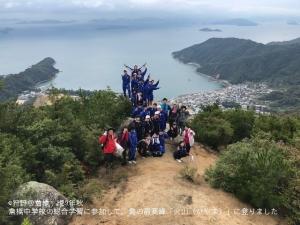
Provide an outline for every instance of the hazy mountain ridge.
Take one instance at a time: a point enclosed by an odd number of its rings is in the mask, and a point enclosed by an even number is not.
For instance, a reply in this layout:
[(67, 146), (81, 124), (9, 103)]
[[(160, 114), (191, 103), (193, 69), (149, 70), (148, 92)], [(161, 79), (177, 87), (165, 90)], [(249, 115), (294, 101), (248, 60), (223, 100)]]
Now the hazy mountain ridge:
[(288, 41), (272, 42), (268, 43), (268, 45), (285, 45), (296, 44), (300, 44), (300, 37), (295, 39)]

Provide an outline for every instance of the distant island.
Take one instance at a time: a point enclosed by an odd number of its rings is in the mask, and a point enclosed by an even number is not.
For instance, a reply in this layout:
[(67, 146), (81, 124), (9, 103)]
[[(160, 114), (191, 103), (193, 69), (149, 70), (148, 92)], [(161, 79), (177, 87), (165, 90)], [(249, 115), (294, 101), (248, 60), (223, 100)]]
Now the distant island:
[(0, 34), (7, 34), (12, 31), (13, 31), (13, 28), (7, 27), (3, 28), (0, 28)]
[(59, 20), (48, 19), (44, 20), (28, 20), (18, 21), (17, 24), (51, 24), (49, 25), (54, 24), (65, 24), (74, 23), (77, 21), (73, 20)]
[(234, 18), (236, 19), (231, 19), (225, 20), (215, 21), (210, 24), (219, 25), (227, 25), (244, 26), (255, 26), (259, 25), (255, 22), (251, 21), (247, 19), (239, 18)]
[(238, 84), (248, 82), (260, 83), (262, 82), (279, 91), (281, 93), (272, 93), (265, 98), (268, 100), (272, 100), (275, 107), (300, 107), (300, 91), (299, 87), (300, 83), (300, 39), (296, 39), (291, 41), (278, 43), (274, 42), (267, 44), (262, 44), (249, 40), (233, 38), (212, 38), (202, 43), (195, 45), (173, 53), (173, 57), (184, 63), (191, 63), (201, 65), (197, 69), (198, 72), (210, 75), (228, 81), (233, 84)]
[(24, 71), (17, 74), (12, 74), (4, 76), (0, 76), (0, 81), (4, 83), (3, 87), (0, 91), (0, 101), (8, 100), (16, 97), (23, 92), (29, 90), (34, 90), (36, 85), (42, 82), (51, 80), (55, 77), (59, 70), (54, 67), (55, 63), (55, 60), (49, 57), (48, 57), (34, 65)]
[(200, 31), (205, 32), (221, 32), (223, 31), (219, 29), (207, 28), (208, 27), (200, 29)]
[(296, 25), (294, 26), (300, 25), (300, 23), (296, 21), (287, 21), (287, 24), (290, 25)]
[(268, 43), (268, 45), (287, 45), (296, 44), (300, 44), (300, 38), (298, 38), (291, 40), (287, 41), (273, 42)]

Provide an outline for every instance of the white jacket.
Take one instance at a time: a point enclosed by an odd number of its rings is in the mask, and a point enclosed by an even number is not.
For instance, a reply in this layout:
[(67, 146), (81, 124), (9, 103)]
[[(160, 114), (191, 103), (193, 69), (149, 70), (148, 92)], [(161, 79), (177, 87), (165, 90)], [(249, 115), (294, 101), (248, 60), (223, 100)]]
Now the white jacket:
[[(188, 134), (190, 146), (193, 146), (195, 141), (194, 140), (194, 136), (196, 135), (194, 131), (193, 130), (189, 128), (187, 132), (188, 132)], [(186, 133), (185, 129), (182, 134), (183, 138), (185, 137)]]

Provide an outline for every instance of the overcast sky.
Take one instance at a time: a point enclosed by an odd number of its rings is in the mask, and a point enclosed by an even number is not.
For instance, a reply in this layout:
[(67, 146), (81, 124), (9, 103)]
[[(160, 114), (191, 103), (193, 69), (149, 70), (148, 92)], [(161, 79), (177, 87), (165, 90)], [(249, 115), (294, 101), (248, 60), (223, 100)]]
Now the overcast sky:
[(55, 12), (72, 11), (77, 12), (99, 11), (103, 12), (104, 11), (112, 13), (118, 11), (136, 11), (141, 12), (145, 11), (179, 13), (201, 14), (202, 13), (219, 15), (220, 14), (238, 16), (267, 16), (290, 17), (298, 17), (300, 14), (300, 0), (0, 0), (0, 10), (2, 14), (5, 13), (6, 15), (10, 13), (17, 12), (28, 13), (34, 11), (39, 12), (44, 11)]

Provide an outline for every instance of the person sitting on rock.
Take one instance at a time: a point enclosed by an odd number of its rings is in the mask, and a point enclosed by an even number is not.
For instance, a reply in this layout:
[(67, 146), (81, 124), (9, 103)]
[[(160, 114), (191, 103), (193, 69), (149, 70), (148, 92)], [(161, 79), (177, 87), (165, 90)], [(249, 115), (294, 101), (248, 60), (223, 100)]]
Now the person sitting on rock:
[(137, 147), (139, 154), (143, 157), (148, 157), (152, 155), (150, 149), (151, 136), (149, 135), (145, 137), (145, 139), (140, 140)]
[(158, 134), (154, 133), (151, 140), (150, 147), (151, 152), (153, 157), (160, 157), (162, 156), (161, 147), (160, 143), (159, 136)]
[(188, 156), (188, 155), (184, 141), (181, 141), (178, 146), (176, 151), (173, 154), (174, 159), (181, 163), (182, 161), (181, 159), (184, 157)]
[(153, 125), (153, 129), (151, 134), (153, 135), (154, 133), (158, 134), (160, 131), (161, 130), (160, 125), (160, 112), (158, 111), (156, 111), (152, 120)]
[(145, 118), (144, 122), (143, 123), (144, 131), (146, 136), (152, 133), (154, 129), (153, 124), (153, 122), (151, 120), (150, 115), (146, 115)]
[(171, 140), (175, 139), (178, 135), (179, 132), (178, 129), (176, 122), (172, 123), (174, 124), (171, 124), (170, 128), (167, 133), (168, 133), (169, 136)]

